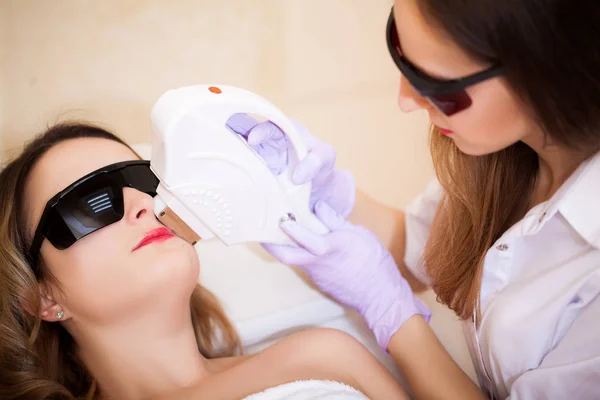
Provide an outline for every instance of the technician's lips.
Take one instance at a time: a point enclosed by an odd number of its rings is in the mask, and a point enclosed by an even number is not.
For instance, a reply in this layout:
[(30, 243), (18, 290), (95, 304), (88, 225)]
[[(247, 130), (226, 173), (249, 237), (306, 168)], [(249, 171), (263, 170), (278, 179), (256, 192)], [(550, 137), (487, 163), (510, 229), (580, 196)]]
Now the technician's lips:
[(161, 227), (150, 231), (145, 235), (142, 239), (132, 250), (132, 252), (152, 243), (165, 241), (176, 236), (172, 233), (169, 229), (165, 227)]

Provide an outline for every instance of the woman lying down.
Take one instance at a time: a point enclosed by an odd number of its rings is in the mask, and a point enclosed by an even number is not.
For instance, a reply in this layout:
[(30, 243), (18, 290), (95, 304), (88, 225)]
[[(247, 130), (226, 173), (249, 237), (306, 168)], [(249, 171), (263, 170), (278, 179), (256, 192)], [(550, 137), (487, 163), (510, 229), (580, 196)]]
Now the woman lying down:
[(248, 356), (235, 356), (240, 346), (237, 335), (213, 295), (198, 284), (199, 262), (195, 249), (160, 224), (153, 214), (153, 193), (158, 182), (145, 161), (141, 161), (131, 148), (115, 136), (99, 128), (81, 124), (55, 126), (27, 146), (22, 154), (3, 169), (0, 177), (0, 399), (139, 399), (158, 398), (192, 385), (201, 385), (204, 399), (274, 399), (296, 393), (299, 399), (311, 398), (310, 393), (346, 399), (405, 399), (407, 395), (384, 367), (359, 343), (344, 333), (332, 330), (311, 330), (292, 335), (260, 353)]

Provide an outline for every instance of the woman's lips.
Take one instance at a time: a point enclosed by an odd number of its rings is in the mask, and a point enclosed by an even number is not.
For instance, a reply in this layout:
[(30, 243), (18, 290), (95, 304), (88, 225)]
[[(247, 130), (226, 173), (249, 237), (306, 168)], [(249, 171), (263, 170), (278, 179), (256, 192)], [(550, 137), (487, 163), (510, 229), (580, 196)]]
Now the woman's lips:
[(445, 135), (449, 135), (455, 132), (452, 131), (447, 129), (441, 128), (439, 128), (440, 132)]
[(168, 228), (164, 227), (160, 227), (150, 231), (146, 234), (138, 244), (134, 247), (132, 251), (135, 251), (143, 247), (152, 243), (164, 241), (174, 237), (174, 235)]

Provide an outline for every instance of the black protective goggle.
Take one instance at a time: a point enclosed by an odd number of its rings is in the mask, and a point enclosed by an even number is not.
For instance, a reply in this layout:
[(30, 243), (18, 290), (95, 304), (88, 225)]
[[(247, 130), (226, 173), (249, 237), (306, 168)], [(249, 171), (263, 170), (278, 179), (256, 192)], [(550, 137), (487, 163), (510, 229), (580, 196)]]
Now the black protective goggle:
[(468, 87), (502, 74), (503, 70), (501, 66), (497, 65), (481, 72), (470, 75), (462, 78), (451, 80), (439, 80), (431, 77), (421, 71), (406, 59), (401, 48), (394, 18), (393, 7), (387, 22), (386, 33), (387, 45), (393, 60), (401, 72), (420, 95), (428, 99), (429, 102), (446, 115), (450, 116), (466, 109), (472, 104), (472, 100), (465, 89)]
[(46, 237), (55, 248), (61, 250), (66, 249), (82, 238), (102, 228), (121, 220), (124, 214), (123, 187), (130, 187), (152, 196), (156, 196), (156, 191), (159, 181), (150, 168), (150, 162), (145, 160), (137, 160), (116, 163), (99, 169), (83, 177), (60, 192), (47, 202), (37, 228), (28, 254), (31, 267), (37, 273), (39, 254), (42, 243)]

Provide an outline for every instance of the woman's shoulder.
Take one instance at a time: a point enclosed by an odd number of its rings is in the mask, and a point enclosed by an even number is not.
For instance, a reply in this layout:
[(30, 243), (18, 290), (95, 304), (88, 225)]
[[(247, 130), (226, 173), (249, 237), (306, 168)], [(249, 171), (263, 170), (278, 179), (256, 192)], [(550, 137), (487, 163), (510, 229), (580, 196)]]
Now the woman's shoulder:
[(355, 383), (349, 378), (351, 369), (346, 362), (349, 356), (355, 361), (370, 354), (367, 349), (351, 335), (338, 330), (326, 328), (310, 329), (294, 333), (285, 337), (266, 349), (252, 355), (238, 357), (234, 360), (229, 361), (229, 368), (245, 364), (277, 365), (280, 370), (294, 371), (299, 379), (328, 379), (333, 380), (337, 379), (344, 383), (350, 384)]
[(354, 355), (368, 351), (352, 336), (342, 331), (328, 328), (318, 328), (305, 330), (291, 334), (281, 339), (271, 346), (255, 354), (211, 360), (212, 368), (214, 372), (222, 372), (248, 362), (264, 362), (273, 361), (280, 365), (288, 361), (299, 367), (305, 363), (314, 369), (316, 363), (320, 363), (326, 368), (340, 363), (338, 357), (326, 357), (332, 355), (338, 355), (342, 353), (349, 353)]
[(254, 393), (258, 393), (285, 383), (304, 380), (332, 380), (347, 384), (360, 390), (349, 377), (347, 372), (336, 353), (340, 351), (344, 353), (353, 352), (351, 348), (355, 346), (350, 337), (342, 332), (326, 329), (316, 329), (295, 333), (285, 337), (269, 347), (257, 353), (243, 356), (213, 359), (209, 361), (208, 368), (211, 373), (210, 377), (197, 387), (193, 393), (201, 393), (205, 396), (241, 398)]
[(388, 399), (403, 398), (404, 392), (391, 375), (363, 345), (350, 335), (334, 329), (312, 329), (291, 334), (264, 350), (255, 354), (227, 359), (214, 360), (212, 371), (214, 376), (203, 384), (202, 395), (213, 394), (225, 395), (239, 398), (290, 382), (305, 380), (324, 380), (335, 381), (351, 386), (372, 398), (384, 398)]
[(346, 384), (355, 388), (372, 398), (385, 398), (389, 399), (404, 398), (405, 392), (399, 384), (388, 371), (365, 346), (352, 336), (340, 330), (324, 328), (303, 331), (293, 334), (283, 339), (256, 357), (277, 360), (281, 368), (289, 368), (302, 379), (314, 379), (331, 380)]
[(301, 331), (291, 334), (277, 343), (282, 346), (292, 346), (301, 343), (308, 348), (315, 348), (321, 350), (327, 350), (322, 347), (326, 344), (329, 349), (333, 348), (344, 347), (363, 346), (354, 337), (340, 330), (329, 328), (315, 328)]
[(312, 369), (321, 367), (324, 370), (332, 370), (337, 372), (346, 374), (351, 371), (352, 366), (348, 364), (349, 359), (355, 362), (364, 357), (371, 357), (371, 353), (358, 341), (352, 336), (342, 331), (328, 328), (321, 328), (307, 330), (295, 333), (286, 337), (268, 350), (278, 357), (283, 356), (293, 361), (298, 365), (304, 365), (308, 366)]

